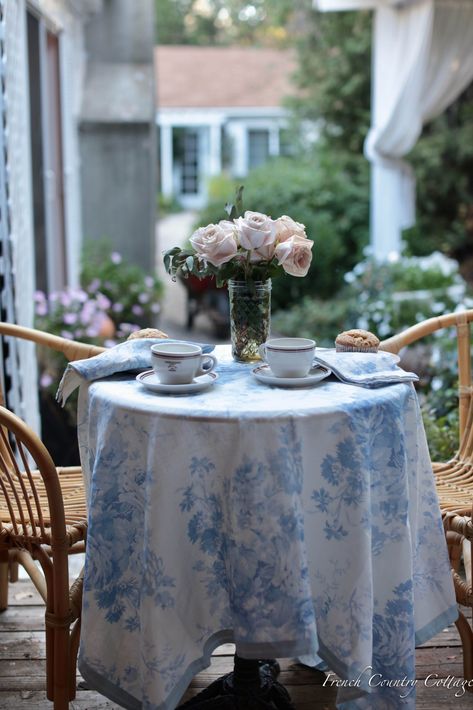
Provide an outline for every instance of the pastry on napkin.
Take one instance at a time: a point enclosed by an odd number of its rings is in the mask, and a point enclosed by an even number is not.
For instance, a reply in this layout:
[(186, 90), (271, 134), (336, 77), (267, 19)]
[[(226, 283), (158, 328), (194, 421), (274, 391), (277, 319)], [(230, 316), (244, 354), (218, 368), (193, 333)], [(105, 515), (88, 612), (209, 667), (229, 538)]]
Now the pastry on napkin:
[(353, 329), (340, 333), (335, 340), (336, 352), (369, 352), (374, 353), (378, 352), (378, 347), (380, 342), (376, 335), (363, 329)]
[(159, 339), (168, 339), (168, 335), (156, 328), (145, 328), (133, 332), (128, 336), (127, 340), (156, 338)]

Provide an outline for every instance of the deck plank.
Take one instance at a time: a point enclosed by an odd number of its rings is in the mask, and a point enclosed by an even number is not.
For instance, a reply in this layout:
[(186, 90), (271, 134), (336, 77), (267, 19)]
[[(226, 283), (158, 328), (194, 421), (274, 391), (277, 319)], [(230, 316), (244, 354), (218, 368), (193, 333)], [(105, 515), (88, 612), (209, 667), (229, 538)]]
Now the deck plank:
[[(14, 585), (10, 585), (9, 608), (0, 615), (0, 708), (14, 708), (18, 710), (52, 710), (52, 704), (45, 698), (45, 678), (44, 605), (30, 581), (21, 580)], [(417, 691), (416, 710), (452, 710), (473, 710), (473, 693), (462, 693), (461, 688), (449, 688), (444, 686), (451, 675), (458, 684), (462, 678), (462, 658), (461, 647), (456, 627), (446, 629), (417, 649), (416, 665)], [(280, 661), (281, 667), (280, 680), (288, 689), (297, 710), (335, 710), (336, 688), (328, 683), (322, 686), (323, 676), (286, 658)], [(195, 676), (183, 700), (193, 697), (216, 678), (232, 669), (234, 648), (233, 644), (224, 644), (214, 651), (211, 666)], [(94, 691), (79, 689), (75, 700), (70, 703), (70, 710), (119, 710), (119, 706)]]

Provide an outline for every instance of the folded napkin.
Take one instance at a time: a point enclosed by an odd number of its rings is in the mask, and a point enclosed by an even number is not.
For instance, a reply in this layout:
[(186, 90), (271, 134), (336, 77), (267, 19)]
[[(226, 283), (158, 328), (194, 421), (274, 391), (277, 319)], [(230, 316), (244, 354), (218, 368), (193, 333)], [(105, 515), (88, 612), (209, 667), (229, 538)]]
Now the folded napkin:
[(399, 358), (394, 354), (381, 351), (377, 353), (347, 352), (337, 352), (331, 348), (326, 350), (316, 350), (316, 355), (314, 359), (314, 363), (323, 365), (331, 369), (333, 374), (342, 382), (355, 385), (371, 388), (381, 387), (387, 385), (408, 382), (418, 381), (418, 376), (414, 373), (405, 371), (397, 366)]
[[(153, 344), (167, 342), (185, 342), (175, 339), (148, 338), (130, 340), (110, 348), (98, 355), (87, 359), (79, 360), (69, 363), (60, 382), (56, 396), (56, 400), (63, 406), (74, 389), (80, 385), (83, 380), (91, 381), (112, 375), (116, 373), (147, 368), (151, 368), (151, 358), (150, 349)], [(201, 347), (204, 353), (209, 353), (214, 349), (215, 345), (196, 343), (192, 343)]]

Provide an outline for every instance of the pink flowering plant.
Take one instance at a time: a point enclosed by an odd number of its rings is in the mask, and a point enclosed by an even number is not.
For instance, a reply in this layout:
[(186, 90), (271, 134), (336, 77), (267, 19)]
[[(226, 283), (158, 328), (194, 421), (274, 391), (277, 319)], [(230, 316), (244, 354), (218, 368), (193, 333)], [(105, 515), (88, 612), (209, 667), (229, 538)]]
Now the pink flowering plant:
[(298, 277), (306, 276), (311, 263), (313, 242), (307, 236), (304, 225), (297, 222), (287, 215), (274, 219), (262, 213), (250, 211), (243, 211), (242, 200), (243, 186), (237, 190), (236, 202), (225, 206), (228, 217), (217, 224), (210, 224), (195, 231), (190, 238), (190, 248), (175, 247), (164, 253), (165, 268), (174, 278), (179, 275), (185, 278), (192, 275), (202, 279), (211, 276), (215, 276), (217, 286), (222, 286), (231, 279), (250, 282), (261, 281), (286, 273)]
[(162, 282), (154, 276), (145, 273), (139, 266), (127, 262), (120, 252), (112, 250), (108, 241), (87, 243), (84, 255), (81, 277), (81, 283), (91, 298), (95, 298), (99, 293), (110, 301), (106, 311), (115, 324), (118, 331), (123, 330), (122, 324), (134, 324), (138, 327), (146, 327), (152, 325), (160, 311), (160, 301), (163, 291)]
[[(119, 252), (110, 251), (106, 243), (95, 245), (93, 252), (86, 252), (81, 277), (82, 286), (46, 294), (41, 291), (35, 292), (35, 324), (39, 329), (70, 339), (110, 347), (125, 339), (133, 332), (143, 327), (152, 325), (160, 309), (159, 301), (162, 291), (162, 284), (156, 277), (145, 274), (140, 267), (127, 263)], [(54, 354), (49, 351), (39, 352), (40, 386), (53, 395), (66, 363), (61, 353)]]
[(36, 324), (39, 328), (68, 339), (80, 339), (92, 342), (98, 340), (108, 320), (107, 312), (111, 304), (108, 298), (99, 292), (93, 296), (81, 288), (68, 288), (62, 291), (52, 292), (48, 295), (39, 290), (34, 294), (35, 302)]

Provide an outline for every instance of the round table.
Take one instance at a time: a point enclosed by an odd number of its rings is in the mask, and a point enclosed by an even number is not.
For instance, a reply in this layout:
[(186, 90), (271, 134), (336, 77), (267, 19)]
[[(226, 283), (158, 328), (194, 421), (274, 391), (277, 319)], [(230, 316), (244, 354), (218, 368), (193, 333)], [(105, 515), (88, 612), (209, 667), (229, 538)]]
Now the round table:
[(457, 614), (446, 548), (416, 392), (410, 383), (370, 389), (343, 384), (331, 378), (311, 388), (284, 389), (262, 385), (250, 374), (253, 366), (232, 362), (228, 345), (216, 347), (218, 380), (209, 390), (193, 395), (173, 396), (151, 393), (127, 374), (81, 386), (79, 401), (79, 441), (89, 500), (89, 527), (79, 668), (90, 685), (125, 707), (174, 710), (193, 676), (208, 665), (213, 648), (234, 641), (238, 655), (244, 658), (300, 657), (315, 665), (323, 661), (347, 683), (337, 691), (340, 708), (415, 708), (415, 686), (401, 700), (398, 680), (414, 678), (414, 648), (453, 621)]

